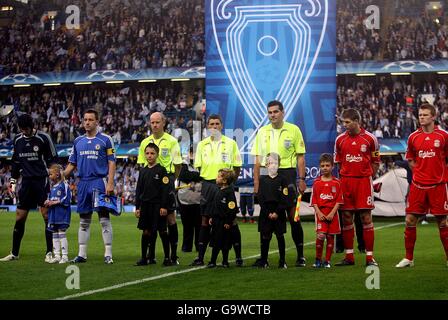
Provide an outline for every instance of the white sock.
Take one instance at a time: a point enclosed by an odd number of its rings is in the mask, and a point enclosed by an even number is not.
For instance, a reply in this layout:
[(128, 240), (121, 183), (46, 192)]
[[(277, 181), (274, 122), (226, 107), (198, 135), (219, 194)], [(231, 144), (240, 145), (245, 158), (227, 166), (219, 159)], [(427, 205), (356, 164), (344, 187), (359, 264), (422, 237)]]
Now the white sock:
[(80, 220), (80, 224), (78, 234), (79, 251), (78, 256), (85, 258), (87, 258), (87, 246), (90, 236), (90, 229), (91, 217), (89, 218), (81, 218)]
[(105, 257), (108, 256), (112, 257), (112, 244), (113, 232), (111, 223), (110, 218), (107, 218), (104, 217), (100, 218), (100, 225), (101, 223), (103, 241), (105, 246)]
[(62, 256), (68, 256), (68, 244), (67, 240), (66, 233), (65, 231), (59, 231), (59, 237), (61, 248)]
[(55, 233), (54, 231), (52, 235), (53, 243), (53, 250), (54, 256), (60, 256), (60, 251), (61, 247), (60, 246), (59, 235), (57, 231)]

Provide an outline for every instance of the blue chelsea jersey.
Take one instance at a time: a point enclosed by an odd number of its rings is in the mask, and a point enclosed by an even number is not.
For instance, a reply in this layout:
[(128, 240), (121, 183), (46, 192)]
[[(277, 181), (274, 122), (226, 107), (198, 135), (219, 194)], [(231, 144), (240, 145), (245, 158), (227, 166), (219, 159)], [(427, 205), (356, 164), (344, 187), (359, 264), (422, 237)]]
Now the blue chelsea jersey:
[(57, 200), (61, 203), (50, 207), (49, 212), (49, 224), (65, 224), (69, 225), (70, 221), (71, 207), (70, 208), (71, 200), (71, 191), (67, 182), (63, 181), (53, 186), (50, 191), (49, 200)]
[(115, 153), (114, 144), (110, 136), (102, 133), (97, 133), (95, 137), (90, 138), (85, 135), (76, 138), (69, 158), (69, 162), (74, 164), (77, 166), (78, 176), (82, 179), (105, 178), (108, 174), (108, 161), (115, 161)]

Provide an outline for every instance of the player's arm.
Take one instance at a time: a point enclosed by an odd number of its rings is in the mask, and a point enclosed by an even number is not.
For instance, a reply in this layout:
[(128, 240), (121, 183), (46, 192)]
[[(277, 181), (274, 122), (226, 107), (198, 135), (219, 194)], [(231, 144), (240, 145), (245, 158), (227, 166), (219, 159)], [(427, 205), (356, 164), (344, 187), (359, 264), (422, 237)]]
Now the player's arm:
[(57, 161), (57, 152), (53, 142), (51, 138), (48, 134), (43, 133), (38, 135), (46, 141), (46, 143), (44, 143), (44, 148), (43, 153), (44, 151), (44, 158), (47, 164), (48, 165)]
[(179, 178), (180, 173), (182, 168), (182, 164), (176, 164), (174, 165), (175, 169), (175, 177), (176, 179)]
[(76, 168), (76, 164), (69, 162), (67, 166), (63, 172), (64, 177), (67, 178), (69, 177)]
[(116, 165), (115, 161), (111, 160), (108, 160), (108, 181), (106, 187), (106, 194), (111, 195), (115, 194), (114, 193), (114, 180), (116, 169)]
[(17, 154), (16, 145), (14, 141), (14, 147), (12, 159), (12, 168), (10, 182), (10, 189), (12, 193), (16, 193), (15, 192), (17, 181), (20, 176), (20, 169), (21, 167), (20, 162), (17, 156)]
[(260, 156), (256, 155), (255, 157), (254, 172), (253, 171), (254, 179), (254, 194), (258, 194), (259, 188), (260, 170), (261, 164), (260, 160)]
[(325, 216), (321, 211), (318, 206), (319, 205), (314, 204), (313, 207), (317, 216), (320, 221), (321, 221), (325, 220)]
[(412, 159), (408, 159), (409, 168), (410, 168), (412, 172), (415, 166), (416, 165), (415, 160)]
[(299, 192), (303, 194), (304, 193), (306, 189), (306, 185), (305, 181), (306, 177), (306, 170), (305, 159), (304, 154), (297, 154), (297, 167), (299, 175), (299, 183), (298, 188)]
[(372, 165), (373, 175), (371, 176), (375, 176), (379, 168), (379, 163), (372, 163), (371, 167)]
[(326, 218), (327, 218), (327, 220), (331, 221), (338, 210), (340, 206), (340, 203), (336, 203), (335, 205)]

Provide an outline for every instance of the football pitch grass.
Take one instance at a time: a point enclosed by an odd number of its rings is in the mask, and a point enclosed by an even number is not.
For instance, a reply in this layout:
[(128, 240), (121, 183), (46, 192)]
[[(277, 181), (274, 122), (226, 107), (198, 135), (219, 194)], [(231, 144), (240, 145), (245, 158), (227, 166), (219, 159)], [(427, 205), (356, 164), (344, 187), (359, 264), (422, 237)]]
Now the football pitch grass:
[[(296, 254), (289, 230), (285, 236), (286, 240), (288, 269), (277, 269), (278, 257), (275, 235), (271, 242), (269, 259), (270, 269), (256, 269), (251, 267), (259, 253), (257, 225), (240, 223), (243, 247), (244, 267), (238, 269), (232, 261), (230, 269), (197, 267), (188, 266), (197, 254), (179, 252), (180, 266), (162, 267), (163, 258), (160, 240), (156, 252), (157, 264), (143, 267), (132, 266), (139, 259), (141, 233), (136, 227), (137, 221), (133, 214), (124, 214), (119, 217), (112, 217), (114, 236), (113, 245), (114, 265), (105, 265), (103, 261), (103, 245), (98, 219), (95, 213), (92, 221), (87, 263), (79, 265), (80, 289), (70, 290), (66, 288), (66, 280), (71, 274), (65, 273), (69, 264), (57, 265), (44, 264), (45, 243), (43, 233), (44, 226), (40, 214), (33, 212), (29, 215), (18, 261), (0, 262), (0, 300), (15, 299), (75, 299), (104, 300), (108, 299), (127, 300), (143, 299), (154, 300), (323, 300), (331, 299), (352, 300), (402, 300), (418, 299), (427, 300), (448, 299), (448, 269), (435, 221), (427, 225), (418, 225), (414, 268), (398, 269), (394, 267), (404, 255), (403, 240), (403, 218), (375, 219), (375, 257), (379, 264), (379, 289), (367, 289), (366, 281), (371, 274), (366, 272), (364, 255), (356, 252), (356, 266), (334, 267), (330, 269), (312, 269), (315, 252), (314, 222), (310, 220), (304, 221), (306, 268), (294, 268)], [(14, 213), (0, 213), (0, 256), (7, 255), (11, 249), (12, 233), (15, 217)], [(69, 259), (77, 255), (77, 234), (79, 223), (79, 216), (73, 213), (71, 226), (68, 231)], [(333, 254), (332, 264), (343, 258), (343, 254)], [(182, 235), (182, 226), (178, 218), (179, 240)], [(209, 259), (210, 249), (208, 249), (205, 261)], [(229, 258), (234, 259), (233, 249)]]

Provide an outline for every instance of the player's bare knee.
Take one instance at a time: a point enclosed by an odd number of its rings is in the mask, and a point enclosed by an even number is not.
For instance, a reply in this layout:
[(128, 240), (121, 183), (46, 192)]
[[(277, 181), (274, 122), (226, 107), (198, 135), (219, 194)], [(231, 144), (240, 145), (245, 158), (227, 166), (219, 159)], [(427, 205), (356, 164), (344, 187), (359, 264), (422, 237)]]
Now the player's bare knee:
[(323, 233), (319, 232), (318, 234), (317, 232), (317, 238), (318, 240), (322, 240), (322, 241), (326, 239), (326, 237), (325, 233)]
[(409, 227), (414, 227), (417, 225), (418, 217), (412, 214), (407, 214), (405, 220), (406, 226)]
[(447, 227), (448, 223), (447, 225), (447, 216), (436, 216), (436, 220), (439, 228), (443, 228)]

